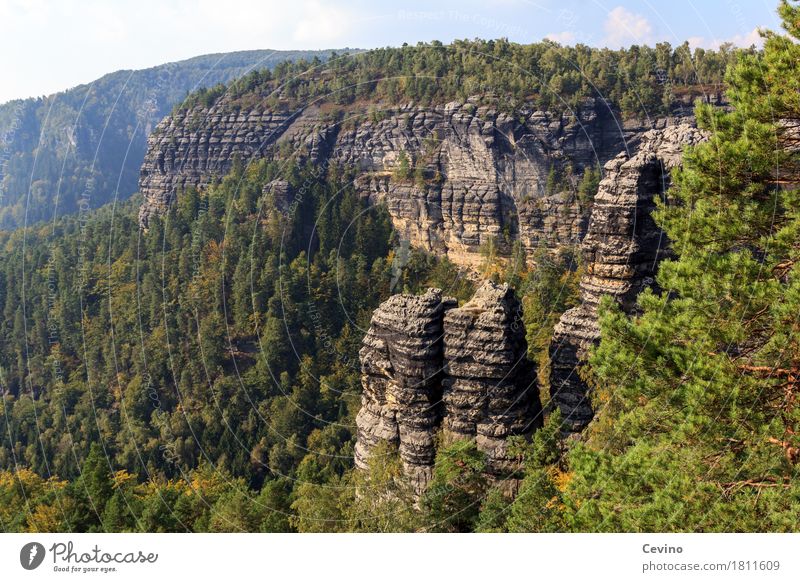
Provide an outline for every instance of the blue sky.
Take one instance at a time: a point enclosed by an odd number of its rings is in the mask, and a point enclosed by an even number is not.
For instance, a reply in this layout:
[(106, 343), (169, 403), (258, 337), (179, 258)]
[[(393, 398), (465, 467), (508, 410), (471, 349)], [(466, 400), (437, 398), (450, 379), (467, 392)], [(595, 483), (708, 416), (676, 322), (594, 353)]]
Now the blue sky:
[(435, 1), (321, 0), (0, 0), (0, 52), (3, 56), (3, 82), (0, 86), (0, 103), (15, 98), (47, 94), (83, 83), (118, 69), (142, 68), (206, 53), (265, 48), (294, 49), (349, 47), (368, 48), (421, 41), (505, 37), (517, 42), (533, 42), (548, 37), (568, 45), (581, 42), (595, 46), (618, 46), (666, 41), (678, 44), (688, 39), (694, 46), (713, 47), (727, 41), (746, 46), (758, 42), (757, 27), (777, 28), (776, 0), (449, 0)]

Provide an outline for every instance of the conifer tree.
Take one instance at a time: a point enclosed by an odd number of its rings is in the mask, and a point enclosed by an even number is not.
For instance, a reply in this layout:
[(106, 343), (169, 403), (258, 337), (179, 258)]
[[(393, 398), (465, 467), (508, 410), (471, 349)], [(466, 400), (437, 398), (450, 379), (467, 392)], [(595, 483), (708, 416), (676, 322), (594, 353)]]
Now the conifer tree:
[(800, 385), (800, 203), (800, 7), (784, 0), (779, 9), (787, 35), (766, 32), (764, 54), (743, 56), (728, 74), (730, 111), (703, 105), (697, 107), (698, 124), (710, 133), (710, 140), (686, 153), (683, 168), (675, 172), (670, 204), (661, 205), (655, 217), (670, 239), (677, 257), (661, 265), (657, 278), (661, 293), (647, 292), (639, 297), (640, 314), (630, 319), (606, 301), (601, 320), (602, 340), (590, 360), (596, 385), (598, 417), (585, 442), (570, 454), (571, 475), (564, 499), (569, 524), (575, 529), (640, 531), (649, 530), (740, 531), (797, 530), (797, 503), (800, 496), (800, 411), (797, 406)]

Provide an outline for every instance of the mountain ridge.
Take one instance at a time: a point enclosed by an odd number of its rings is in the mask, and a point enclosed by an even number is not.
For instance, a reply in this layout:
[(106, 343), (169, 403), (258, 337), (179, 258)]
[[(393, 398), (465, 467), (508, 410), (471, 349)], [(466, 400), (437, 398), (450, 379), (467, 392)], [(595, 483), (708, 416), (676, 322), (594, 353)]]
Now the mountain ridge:
[(276, 51), (267, 49), (203, 55), (141, 69), (125, 69), (112, 72), (92, 81), (50, 95), (13, 100), (0, 105), (0, 228), (13, 228), (102, 205), (117, 196), (124, 199), (136, 192), (136, 180), (145, 149), (146, 138), (152, 128), (189, 94), (204, 86), (212, 87), (220, 83), (227, 83), (259, 67), (272, 68), (287, 60), (327, 58), (333, 51)]

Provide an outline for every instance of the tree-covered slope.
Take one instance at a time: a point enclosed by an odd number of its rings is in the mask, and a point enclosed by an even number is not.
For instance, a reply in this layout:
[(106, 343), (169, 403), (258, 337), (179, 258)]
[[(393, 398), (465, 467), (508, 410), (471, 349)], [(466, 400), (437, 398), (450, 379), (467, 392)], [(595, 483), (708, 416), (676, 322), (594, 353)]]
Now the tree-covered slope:
[[(455, 40), (447, 45), (437, 42), (381, 48), (329, 60), (323, 67), (308, 67), (305, 62), (288, 65), (275, 72), (256, 71), (238, 80), (224, 94), (225, 104), (234, 109), (247, 109), (260, 101), (264, 106), (292, 110), (318, 100), (342, 105), (361, 103), (365, 100), (387, 104), (403, 103), (410, 100), (423, 106), (455, 99), (464, 100), (477, 94), (491, 94), (500, 98), (502, 108), (509, 111), (525, 103), (543, 111), (577, 106), (584, 97), (602, 98), (625, 115), (654, 116), (668, 114), (681, 101), (691, 106), (695, 97), (717, 98), (724, 88), (722, 83), (726, 67), (740, 52), (754, 52), (725, 43), (718, 50), (692, 49), (687, 42), (675, 47), (664, 41), (653, 47), (636, 45), (618, 50), (593, 48), (585, 45), (563, 46), (551, 41), (526, 44), (513, 43), (506, 39), (490, 40)], [(199, 103), (210, 105), (223, 96), (222, 92), (199, 92), (181, 106), (187, 109)]]
[(261, 50), (207, 55), (143, 70), (114, 72), (92, 82), (50, 96), (11, 101), (0, 106), (0, 228), (12, 228), (84, 209), (96, 208), (115, 198), (124, 199), (135, 192), (138, 173), (145, 151), (147, 136), (153, 127), (192, 91), (229, 82), (255, 69), (272, 69), (280, 62), (328, 57), (330, 51), (282, 51)]
[[(728, 72), (731, 112), (699, 106), (698, 123), (712, 134), (710, 140), (689, 150), (674, 178), (671, 204), (661, 204), (654, 217), (671, 241), (676, 258), (662, 263), (656, 278), (661, 292), (646, 291), (639, 296), (637, 317), (628, 318), (608, 301), (601, 321), (602, 339), (590, 361), (598, 416), (584, 443), (572, 450), (558, 475), (531, 472), (529, 486), (532, 497), (549, 491), (560, 513), (552, 523), (576, 530), (623, 531), (797, 531), (800, 505), (800, 256), (800, 5), (784, 0), (780, 9), (786, 34), (767, 33), (763, 54), (744, 57)], [(542, 512), (519, 502), (519, 513), (535, 524)]]
[[(133, 497), (162, 484), (177, 494), (190, 473), (200, 479), (198, 509), (208, 501), (201, 492), (212, 478), (222, 489), (235, 482), (243, 496), (258, 488), (278, 494), (287, 513), (294, 480), (320, 482), (341, 478), (351, 465), (353, 418), (359, 403), (358, 347), (373, 308), (395, 288), (413, 291), (430, 282), (457, 292), (460, 286), (470, 287), (451, 266), (419, 255), (398, 263), (394, 259), (395, 242), (385, 209), (371, 208), (354, 193), (349, 174), (333, 167), (322, 177), (313, 167), (260, 162), (245, 169), (239, 164), (222, 183), (201, 194), (191, 189), (163, 220), (156, 218), (147, 233), (137, 228), (136, 199), (30, 228), (0, 233), (3, 258), (0, 279), (0, 389), (2, 393), (0, 463), (9, 472), (29, 467), (25, 484), (1, 477), (2, 529), (41, 527), (60, 530), (209, 528), (207, 521), (182, 526), (172, 501), (159, 509), (165, 515), (144, 522)], [(54, 476), (44, 488), (47, 520), (32, 515), (33, 508), (12, 500), (17, 493), (32, 494), (36, 476)], [(291, 208), (281, 210), (265, 186), (278, 176), (302, 193)], [(131, 487), (115, 496), (111, 473)], [(277, 524), (263, 527), (286, 529), (286, 520), (270, 513)], [(95, 452), (90, 469), (84, 463), (92, 446)], [(89, 486), (84, 476), (94, 471), (99, 474)]]
[[(509, 443), (524, 478), (514, 500), (486, 476), (486, 460), (471, 440), (457, 441), (439, 450), (430, 487), (419, 500), (408, 490), (395, 449), (379, 448), (366, 471), (353, 471), (354, 420), (361, 390), (358, 352), (373, 309), (392, 293), (436, 286), (463, 299), (473, 290), (450, 263), (400, 245), (385, 207), (369, 204), (355, 191), (353, 167), (299, 163), (293, 153), (244, 164), (235, 159), (222, 181), (183, 190), (172, 206), (139, 229), (135, 199), (29, 229), (0, 233), (0, 528), (11, 531), (513, 531), (797, 529), (797, 325), (797, 194), (798, 44), (789, 37), (771, 36), (764, 53), (736, 54), (738, 64), (727, 77), (734, 111), (698, 110), (713, 139), (692, 151), (675, 180), (674, 196), (683, 204), (662, 207), (657, 218), (675, 244), (676, 258), (658, 273), (661, 294), (645, 293), (635, 319), (606, 307), (602, 341), (584, 374), (593, 379), (598, 418), (582, 444), (564, 444), (558, 411), (530, 439)], [(583, 48), (484, 42), (485, 55), (435, 46), (370, 52), (361, 67), (356, 59), (339, 59), (327, 75), (305, 78), (302, 65), (244, 77), (223, 99), (217, 90), (196, 93), (185, 106), (218, 102), (235, 109), (275, 98), (275, 104), (332, 94), (337, 105), (359, 104), (361, 88), (379, 100), (430, 102), (460, 97), (467, 79), (495, 84), (513, 112), (517, 98), (544, 107), (553, 99), (578, 100), (596, 88), (568, 72)], [(532, 270), (519, 244), (505, 262), (486, 247), (482, 275), (511, 282), (523, 300), (528, 342), (546, 369), (548, 340), (556, 317), (574, 302), (576, 274), (566, 260), (543, 253)], [(659, 89), (658, 51), (638, 47), (629, 51), (588, 51), (581, 71), (633, 73), (603, 85), (622, 111), (636, 115), (625, 103), (653, 88), (649, 108), (663, 113), (671, 106), (669, 89)], [(523, 84), (515, 74), (489, 64), (495, 51), (511, 63), (540, 66), (557, 59), (542, 85)], [(687, 64), (670, 48), (666, 71), (678, 79)], [(783, 4), (787, 27), (797, 38), (797, 10)], [(276, 199), (278, 181), (294, 193), (290, 202)], [(437, 68), (448, 73), (432, 84), (425, 80)], [(361, 75), (364, 83), (339, 85)]]

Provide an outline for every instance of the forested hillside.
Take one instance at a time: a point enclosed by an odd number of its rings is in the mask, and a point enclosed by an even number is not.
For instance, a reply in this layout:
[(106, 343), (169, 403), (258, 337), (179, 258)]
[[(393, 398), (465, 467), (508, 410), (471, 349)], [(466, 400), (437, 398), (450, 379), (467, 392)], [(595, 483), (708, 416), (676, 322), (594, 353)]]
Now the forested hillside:
[[(439, 279), (448, 288), (468, 287), (450, 267), (417, 255), (401, 270), (393, 265), (392, 232), (384, 211), (366, 208), (347, 186), (346, 176), (334, 172), (323, 181), (309, 168), (281, 168), (265, 163), (235, 170), (221, 185), (202, 195), (187, 191), (179, 206), (144, 234), (136, 225), (135, 199), (116, 209), (104, 207), (85, 222), (69, 216), (36, 231), (4, 233), (2, 354), (3, 432), (0, 462), (8, 470), (25, 466), (35, 473), (74, 481), (61, 496), (59, 486), (42, 488), (60, 529), (111, 528), (85, 504), (102, 504), (103, 494), (86, 499), (80, 467), (93, 442), (103, 456), (94, 461), (98, 474), (122, 471), (113, 478), (181, 490), (183, 475), (202, 466), (225, 486), (225, 475), (235, 475), (241, 484), (288, 494), (306, 455), (314, 465), (324, 458), (328, 466), (305, 470), (335, 478), (351, 466), (350, 431), (359, 393), (357, 354), (361, 332), (379, 298), (387, 295), (392, 284), (412, 290)], [(283, 214), (261, 188), (279, 173), (305, 193), (302, 201)], [(14, 512), (24, 507), (4, 497), (4, 510)], [(16, 529), (14, 517), (3, 515), (4, 529)], [(12, 480), (5, 496), (21, 484)], [(175, 529), (172, 521), (154, 527)], [(125, 528), (145, 527), (132, 520)]]
[[(425, 105), (457, 98), (463, 100), (475, 94), (493, 93), (502, 99), (504, 109), (511, 111), (526, 102), (544, 111), (577, 106), (584, 97), (601, 97), (625, 115), (659, 115), (668, 113), (682, 101), (690, 106), (696, 96), (717, 99), (723, 90), (723, 78), (726, 67), (742, 50), (725, 43), (719, 50), (692, 49), (687, 42), (674, 48), (668, 43), (617, 50), (591, 48), (585, 45), (565, 46), (549, 41), (530, 44), (519, 44), (501, 40), (464, 40), (445, 45), (439, 42), (367, 51), (350, 58), (333, 58), (321, 72), (309, 70), (304, 63), (288, 64), (277, 71), (255, 71), (233, 83), (226, 97), (235, 106), (246, 108), (255, 99), (262, 100), (266, 106), (299, 107), (324, 96), (338, 104), (349, 104), (365, 99), (396, 103), (408, 100)], [(187, 99), (181, 107), (188, 108), (199, 102), (209, 105), (221, 96), (221, 91), (203, 91)]]
[[(393, 231), (389, 211), (357, 194), (354, 167), (313, 165), (291, 150), (272, 160), (234, 161), (229, 175), (201, 190), (186, 187), (163, 215), (153, 214), (143, 230), (137, 220), (138, 198), (32, 228), (0, 234), (0, 391), (0, 527), (7, 531), (797, 531), (800, 435), (797, 253), (800, 230), (800, 43), (800, 7), (784, 0), (780, 10), (788, 35), (768, 34), (764, 51), (687, 52), (689, 47), (612, 51), (483, 41), (381, 50), (335, 60), (324, 76), (304, 76), (303, 65), (284, 65), (273, 73), (256, 72), (232, 84), (230, 106), (260, 99), (276, 107), (326, 94), (348, 106), (374, 100), (432, 103), (499, 88), (510, 112), (525, 101), (546, 108), (592, 96), (605, 98), (623, 115), (669, 112), (677, 89), (664, 87), (659, 70), (690, 95), (725, 85), (729, 109), (698, 102), (698, 123), (712, 138), (689, 149), (654, 217), (672, 244), (672, 258), (661, 263), (654, 288), (643, 292), (631, 317), (610, 300), (601, 304), (602, 339), (578, 373), (590, 384), (595, 417), (580, 437), (565, 439), (560, 413), (544, 402), (548, 417), (531, 438), (513, 437), (507, 442), (519, 485), (512, 490), (487, 476), (487, 460), (472, 439), (439, 446), (430, 485), (419, 498), (409, 486), (396, 449), (387, 444), (371, 454), (367, 470), (353, 469), (355, 420), (361, 393), (359, 349), (374, 309), (391, 294), (438, 287), (462, 302), (472, 296), (477, 278), (509, 282), (521, 298), (530, 359), (537, 361), (545, 401), (549, 344), (556, 319), (578, 300), (577, 284), (584, 268), (568, 249), (528, 256), (518, 243), (502, 261), (492, 245), (483, 246), (483, 263), (469, 276), (445, 259), (414, 250)], [(221, 89), (191, 95), (182, 109), (219, 100)], [(540, 73), (520, 77), (508, 63)], [(414, 168), (398, 166), (409, 181)]]
[(191, 92), (231, 81), (255, 69), (270, 69), (284, 61), (326, 59), (331, 51), (280, 51), (263, 50), (207, 55), (138, 71), (118, 71), (86, 84), (49, 96), (13, 101), (0, 105), (0, 228), (13, 228), (66, 214), (98, 207), (114, 199), (125, 199), (136, 191), (136, 181), (145, 150), (147, 136), (155, 125)]
[[(322, 180), (311, 168), (261, 162), (244, 169), (239, 165), (221, 184), (201, 194), (189, 189), (170, 213), (143, 233), (136, 224), (135, 198), (120, 207), (99, 209), (87, 222), (69, 216), (33, 231), (4, 233), (2, 350), (3, 432), (0, 460), (4, 468), (2, 522), (5, 529), (245, 530), (327, 530), (339, 527), (340, 502), (329, 497), (331, 486), (352, 497), (358, 476), (352, 472), (353, 420), (360, 404), (358, 349), (373, 308), (393, 291), (416, 292), (435, 285), (462, 299), (470, 295), (473, 284), (447, 262), (404, 248), (393, 235), (386, 211), (356, 198), (346, 171), (334, 170)], [(542, 269), (534, 274), (519, 263), (509, 263), (507, 275), (528, 291), (526, 308), (533, 317), (564, 311), (566, 265), (542, 259)], [(298, 203), (282, 211), (264, 187), (279, 175), (304, 194)], [(545, 335), (531, 338), (539, 354), (546, 354)], [(184, 517), (175, 504), (193, 506)], [(358, 527), (378, 527), (368, 520)], [(12, 476), (24, 466), (21, 480)], [(498, 269), (487, 261), (487, 273)]]

